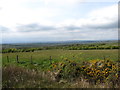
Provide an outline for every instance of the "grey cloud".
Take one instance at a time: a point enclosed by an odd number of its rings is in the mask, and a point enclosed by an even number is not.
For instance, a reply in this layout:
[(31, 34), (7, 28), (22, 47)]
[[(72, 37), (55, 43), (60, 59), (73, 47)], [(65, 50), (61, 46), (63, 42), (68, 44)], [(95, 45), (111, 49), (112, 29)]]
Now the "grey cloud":
[(81, 26), (70, 25), (72, 26), (68, 26), (62, 27), (66, 30), (72, 30), (70, 31), (76, 30), (80, 30), (87, 29), (91, 30), (94, 29), (107, 30), (111, 29), (118, 28), (118, 23), (119, 22), (115, 21), (114, 22), (102, 25), (103, 24), (94, 24), (90, 25), (90, 24), (83, 25), (80, 27)]
[(72, 25), (70, 26), (66, 26), (62, 28), (65, 28), (67, 30), (72, 30), (81, 29), (81, 27), (76, 26)]
[(102, 29), (100, 30), (111, 29), (118, 28), (118, 21), (117, 20), (111, 23), (105, 24), (103, 25), (99, 24), (87, 25), (87, 24), (82, 26), (82, 28), (97, 29)]
[(94, 30), (92, 29), (98, 30), (96, 29), (102, 30), (106, 30), (118, 28), (118, 20), (113, 20), (115, 21), (102, 25), (104, 24), (99, 24), (95, 23), (93, 24), (89, 24), (85, 23), (87, 24), (80, 26), (82, 27), (73, 25), (70, 26), (67, 26), (63, 27), (64, 29), (69, 30), (81, 30), (85, 29)]
[(47, 26), (36, 24), (29, 24), (27, 25), (21, 25), (17, 27), (17, 30), (21, 32), (29, 32), (40, 31), (44, 31), (45, 29), (45, 31), (57, 29), (55, 27), (51, 26)]
[(21, 25), (17, 26), (17, 30), (20, 32), (30, 32), (43, 31), (57, 30), (65, 29), (66, 30), (74, 30), (79, 29), (81, 28), (73, 25), (69, 26), (59, 27), (59, 28), (55, 26), (48, 26), (36, 24), (29, 24), (27, 25)]
[(0, 32), (4, 33), (9, 31), (9, 28), (2, 26), (0, 26)]
[(102, 25), (103, 24), (90, 24), (82, 25), (81, 27), (79, 26), (72, 25), (60, 27), (53, 26), (41, 25), (36, 23), (25, 25), (21, 25), (17, 26), (17, 30), (20, 32), (33, 32), (44, 31), (59, 30), (68, 30), (70, 31), (79, 30), (87, 29), (92, 30), (93, 29), (98, 30), (96, 29), (103, 30), (107, 30), (111, 29), (118, 28), (118, 24), (117, 20), (115, 21), (114, 22)]

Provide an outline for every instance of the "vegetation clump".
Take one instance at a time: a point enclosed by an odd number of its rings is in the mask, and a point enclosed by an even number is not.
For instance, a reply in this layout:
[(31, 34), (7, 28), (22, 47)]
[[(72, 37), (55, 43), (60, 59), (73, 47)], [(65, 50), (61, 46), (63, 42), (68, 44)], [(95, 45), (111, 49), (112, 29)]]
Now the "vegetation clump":
[(88, 82), (92, 84), (96, 84), (101, 83), (111, 82), (113, 84), (117, 84), (119, 83), (118, 72), (118, 67), (117, 62), (114, 62), (108, 59), (106, 60), (94, 60), (83, 62), (82, 64), (78, 63), (74, 62), (76, 61), (70, 61), (72, 60), (65, 59), (65, 61), (64, 62), (54, 63), (52, 65), (52, 70), (55, 74), (56, 72), (56, 76), (55, 76), (57, 80), (64, 79), (70, 80), (68, 81), (74, 80), (78, 78), (82, 79), (82, 78), (86, 80)]

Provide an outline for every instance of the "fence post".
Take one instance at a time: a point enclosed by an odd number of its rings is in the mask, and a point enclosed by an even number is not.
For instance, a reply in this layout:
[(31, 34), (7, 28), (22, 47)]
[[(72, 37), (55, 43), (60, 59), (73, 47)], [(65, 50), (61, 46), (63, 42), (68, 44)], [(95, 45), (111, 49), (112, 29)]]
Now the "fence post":
[(52, 64), (52, 57), (50, 55), (49, 61), (50, 59), (50, 64)]
[(32, 57), (31, 55), (30, 61), (31, 65), (33, 62), (32, 61)]
[(9, 63), (9, 57), (7, 55), (7, 60)]
[(18, 64), (19, 62), (19, 58), (17, 54), (16, 61)]
[(106, 58), (107, 57), (103, 56), (103, 59), (106, 60)]

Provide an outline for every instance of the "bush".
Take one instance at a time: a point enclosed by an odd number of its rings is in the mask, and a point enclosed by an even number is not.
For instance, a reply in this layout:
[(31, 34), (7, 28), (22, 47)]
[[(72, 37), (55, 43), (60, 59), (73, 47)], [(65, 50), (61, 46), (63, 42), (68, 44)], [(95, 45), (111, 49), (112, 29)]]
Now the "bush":
[[(61, 78), (69, 80), (72, 80), (78, 78), (84, 78), (86, 80), (90, 83), (95, 83), (93, 84), (102, 83), (106, 83), (107, 81), (111, 82), (109, 81), (114, 81), (115, 84), (118, 84), (118, 68), (117, 63), (109, 60), (93, 60), (85, 62), (84, 62), (81, 64), (75, 62), (67, 59), (66, 58), (64, 62), (61, 62), (52, 64), (52, 71), (56, 73), (57, 71), (56, 77), (59, 81), (60, 79)], [(115, 77), (111, 78), (111, 75)]]

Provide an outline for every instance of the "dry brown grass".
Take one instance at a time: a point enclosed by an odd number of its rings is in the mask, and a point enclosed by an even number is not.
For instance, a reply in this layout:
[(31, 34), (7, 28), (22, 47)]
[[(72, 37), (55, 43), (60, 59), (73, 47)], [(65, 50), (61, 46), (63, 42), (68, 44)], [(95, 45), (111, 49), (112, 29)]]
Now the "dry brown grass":
[[(41, 71), (43, 72), (33, 69), (28, 69), (21, 67), (20, 67), (13, 65), (9, 65), (4, 67), (3, 68), (3, 79), (2, 84), (3, 82), (3, 88), (113, 88), (112, 83), (109, 82), (97, 84), (98, 85), (91, 84), (84, 79), (83, 78), (79, 78), (79, 77), (75, 80), (71, 81), (71, 82), (64, 79), (58, 80), (60, 81), (56, 80), (55, 75), (51, 72), (45, 72)], [(120, 85), (115, 85), (114, 88), (118, 88), (119, 86)]]
[(2, 71), (3, 71), (3, 76), (2, 74), (3, 80), (3, 88), (30, 88), (35, 87), (39, 88), (48, 87), (52, 85), (50, 84), (54, 84), (54, 80), (50, 77), (50, 75), (44, 72), (37, 71), (33, 69), (31, 70), (24, 68), (12, 65), (8, 65), (10, 66), (4, 67)]

